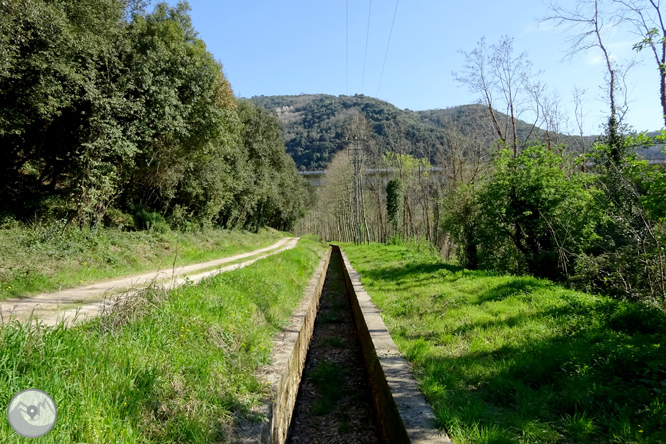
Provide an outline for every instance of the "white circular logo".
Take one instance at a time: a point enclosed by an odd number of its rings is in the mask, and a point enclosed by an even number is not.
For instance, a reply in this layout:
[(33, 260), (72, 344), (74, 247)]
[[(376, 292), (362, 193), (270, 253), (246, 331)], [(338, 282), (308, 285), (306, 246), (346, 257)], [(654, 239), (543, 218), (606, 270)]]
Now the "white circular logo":
[(55, 403), (49, 394), (37, 389), (28, 389), (22, 391), (15, 395), (9, 405), (7, 414), (10, 425), (15, 432), (23, 437), (32, 438), (40, 437), (46, 434), (54, 427), (57, 417), (57, 409)]

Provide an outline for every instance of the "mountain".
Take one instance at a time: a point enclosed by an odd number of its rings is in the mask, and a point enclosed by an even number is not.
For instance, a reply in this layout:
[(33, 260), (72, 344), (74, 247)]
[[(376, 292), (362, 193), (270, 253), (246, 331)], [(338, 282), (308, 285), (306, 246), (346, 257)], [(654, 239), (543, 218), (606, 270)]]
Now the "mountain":
[[(299, 170), (320, 170), (325, 168), (337, 152), (343, 148), (345, 124), (354, 113), (359, 112), (367, 119), (372, 128), (372, 139), (380, 150), (387, 151), (395, 139), (396, 126), (400, 128), (396, 133), (404, 134), (405, 152), (429, 158), (440, 149), (446, 149), (446, 130), (454, 130), (466, 136), (482, 139), (490, 149), (495, 139), (486, 108), (481, 105), (466, 105), (443, 109), (423, 111), (402, 110), (387, 102), (362, 95), (338, 96), (317, 94), (312, 95), (278, 96), (256, 96), (249, 99), (255, 104), (275, 113), (283, 125), (283, 136), (288, 152), (294, 159)], [(543, 138), (546, 132), (522, 120), (517, 120), (517, 131), (519, 140)], [(497, 112), (501, 126), (508, 124), (508, 116)]]

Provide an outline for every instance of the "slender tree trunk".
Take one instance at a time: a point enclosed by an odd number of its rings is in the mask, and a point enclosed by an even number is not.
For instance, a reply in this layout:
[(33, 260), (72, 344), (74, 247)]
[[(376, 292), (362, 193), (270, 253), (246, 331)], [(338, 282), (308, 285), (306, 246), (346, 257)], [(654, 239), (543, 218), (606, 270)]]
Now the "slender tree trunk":
[(510, 103), (511, 122), (512, 126), (513, 146), (513, 152), (514, 158), (517, 157), (518, 144), (517, 133), (516, 125), (516, 121), (514, 113), (514, 109), (513, 100), (511, 100)]

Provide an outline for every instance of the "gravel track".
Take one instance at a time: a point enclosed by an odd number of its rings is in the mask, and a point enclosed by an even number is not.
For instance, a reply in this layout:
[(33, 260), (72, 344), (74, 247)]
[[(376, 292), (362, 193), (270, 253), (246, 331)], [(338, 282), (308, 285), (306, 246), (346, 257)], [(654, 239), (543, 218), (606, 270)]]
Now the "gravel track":
[[(130, 297), (153, 283), (159, 284), (168, 289), (173, 289), (189, 281), (195, 283), (203, 279), (220, 273), (242, 268), (271, 255), (297, 246), (298, 238), (283, 238), (271, 246), (224, 258), (167, 270), (160, 270), (101, 282), (51, 293), (43, 293), (24, 298), (13, 298), (0, 302), (0, 314), (3, 324), (16, 319), (21, 322), (37, 320), (47, 325), (54, 325), (62, 321), (70, 325), (99, 315), (113, 303), (114, 296)], [(252, 258), (246, 261), (195, 274), (196, 271), (218, 267), (226, 263), (234, 262), (246, 258)]]

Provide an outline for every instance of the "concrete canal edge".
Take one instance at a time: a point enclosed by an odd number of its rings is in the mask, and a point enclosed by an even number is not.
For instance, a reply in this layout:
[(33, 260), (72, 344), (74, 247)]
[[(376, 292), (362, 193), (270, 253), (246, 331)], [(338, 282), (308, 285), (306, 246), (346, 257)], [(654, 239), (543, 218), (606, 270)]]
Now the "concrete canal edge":
[(286, 442), (307, 355), (309, 345), (312, 337), (322, 291), (332, 250), (329, 246), (307, 285), (301, 302), (292, 315), (289, 323), (274, 339), (271, 354), (271, 364), (261, 368), (258, 373), (270, 386), (271, 398), (268, 403), (253, 412), (268, 418), (264, 423), (253, 423), (246, 427), (240, 426), (234, 432), (235, 437), (234, 442), (241, 443), (283, 444)]
[(418, 386), (410, 367), (401, 355), (382, 319), (380, 313), (361, 284), (360, 274), (352, 267), (346, 255), (336, 246), (332, 246), (341, 252), (343, 260), (343, 270), (348, 291), (350, 295), (353, 313), (372, 392), (375, 413), (381, 438), (384, 444), (400, 444), (404, 443), (421, 444), (450, 443), (449, 437), (435, 428), (435, 415)]
[(305, 296), (292, 316), (290, 322), (274, 340), (270, 365), (264, 367), (257, 373), (270, 385), (271, 401), (253, 412), (267, 418), (265, 422), (241, 425), (234, 430), (234, 443), (286, 444), (291, 421), (319, 306), (322, 290), (333, 249), (340, 251), (343, 261), (343, 270), (346, 286), (350, 296), (355, 324), (372, 393), (373, 408), (383, 444), (442, 444), (451, 443), (447, 436), (436, 429), (434, 423), (434, 413), (419, 388), (406, 361), (402, 358), (377, 309), (362, 286), (359, 273), (352, 267), (348, 259), (338, 246), (332, 245), (323, 256), (305, 291)]

